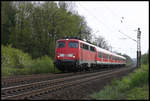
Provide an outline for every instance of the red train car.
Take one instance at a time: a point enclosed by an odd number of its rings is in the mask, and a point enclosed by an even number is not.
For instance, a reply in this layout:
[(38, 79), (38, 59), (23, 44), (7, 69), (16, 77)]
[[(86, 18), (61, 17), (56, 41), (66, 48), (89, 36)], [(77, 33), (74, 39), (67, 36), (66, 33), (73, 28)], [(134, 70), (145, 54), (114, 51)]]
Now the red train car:
[(98, 67), (99, 68), (106, 66), (110, 66), (111, 65), (116, 66), (125, 65), (125, 58), (123, 57), (108, 51), (91, 44), (85, 41), (77, 39), (70, 39), (67, 38), (63, 39), (57, 40), (56, 44), (55, 57), (54, 65), (59, 69), (63, 71), (80, 71), (93, 69)]

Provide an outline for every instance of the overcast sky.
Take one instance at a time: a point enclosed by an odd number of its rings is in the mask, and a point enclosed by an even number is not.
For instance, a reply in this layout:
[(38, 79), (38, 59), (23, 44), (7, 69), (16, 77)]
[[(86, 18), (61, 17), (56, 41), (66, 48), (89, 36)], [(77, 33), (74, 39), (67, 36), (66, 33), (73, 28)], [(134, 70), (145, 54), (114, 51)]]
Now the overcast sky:
[[(136, 40), (137, 40), (137, 32), (133, 30), (137, 30), (138, 28), (138, 26), (141, 30), (141, 53), (143, 54), (147, 52), (149, 48), (149, 8), (148, 1), (131, 1), (133, 2), (127, 1), (106, 1), (108, 2), (100, 1), (76, 1), (78, 2), (74, 2), (76, 6), (75, 7), (79, 14), (85, 17), (86, 20), (88, 25), (92, 30), (92, 33), (95, 33), (97, 37), (98, 36), (100, 35), (104, 37), (107, 42), (112, 46), (112, 50), (115, 51), (119, 52), (124, 53), (132, 57), (132, 58), (136, 58), (137, 52), (136, 54), (137, 48), (137, 43), (130, 39), (125, 36), (119, 32), (117, 31), (119, 30), (123, 32), (125, 34)], [(123, 38), (127, 38), (128, 39), (123, 39)], [(122, 19), (122, 24), (121, 22)], [(123, 20), (122, 18), (123, 16)]]

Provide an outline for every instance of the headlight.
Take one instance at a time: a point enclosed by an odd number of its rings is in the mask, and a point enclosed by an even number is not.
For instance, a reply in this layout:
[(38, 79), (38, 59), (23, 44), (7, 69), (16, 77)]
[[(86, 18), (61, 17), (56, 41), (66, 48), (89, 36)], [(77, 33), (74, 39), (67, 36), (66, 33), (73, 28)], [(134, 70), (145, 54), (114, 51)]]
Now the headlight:
[(64, 57), (64, 54), (61, 54), (58, 56), (63, 57)]
[(68, 57), (72, 57), (74, 55), (72, 54), (68, 54)]

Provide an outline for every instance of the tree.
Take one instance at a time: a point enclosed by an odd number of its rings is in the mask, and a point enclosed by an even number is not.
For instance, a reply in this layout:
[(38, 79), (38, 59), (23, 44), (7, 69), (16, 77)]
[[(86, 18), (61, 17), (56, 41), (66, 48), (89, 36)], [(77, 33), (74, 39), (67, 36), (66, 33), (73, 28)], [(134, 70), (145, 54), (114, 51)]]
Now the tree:
[(105, 37), (100, 36), (99, 37), (95, 37), (95, 41), (92, 43), (95, 43), (98, 47), (108, 50), (110, 50), (110, 47), (107, 42), (104, 38)]
[(149, 62), (149, 53), (146, 53), (142, 55), (141, 58), (141, 63), (144, 64), (148, 64)]
[(1, 39), (2, 44), (6, 45), (11, 43), (10, 40), (10, 35), (13, 34), (13, 30), (15, 25), (15, 21), (16, 9), (13, 4), (13, 2), (4, 1), (3, 0), (2, 4), (1, 8), (2, 6), (1, 13), (2, 16), (1, 21), (2, 21), (1, 24), (2, 28), (0, 29), (2, 29), (1, 31), (2, 41)]
[(56, 37), (56, 35), (58, 40), (64, 36), (81, 36), (86, 39), (88, 40), (89, 39), (90, 41), (91, 30), (87, 25), (87, 24), (84, 18), (76, 13), (75, 13), (73, 9), (74, 7), (73, 3), (69, 2), (61, 2), (57, 3), (53, 1), (46, 1), (43, 3), (30, 2), (22, 1), (24, 2), (3, 3), (2, 6), (2, 42), (4, 45), (8, 44), (12, 44), (12, 48), (13, 47), (23, 50), (25, 52), (29, 53), (33, 58), (37, 58), (43, 56), (43, 55), (47, 55), (53, 58), (54, 58)]
[(130, 65), (133, 64), (133, 61), (130, 56), (129, 56), (125, 54), (121, 55), (124, 56), (126, 59), (126, 63), (128, 67)]

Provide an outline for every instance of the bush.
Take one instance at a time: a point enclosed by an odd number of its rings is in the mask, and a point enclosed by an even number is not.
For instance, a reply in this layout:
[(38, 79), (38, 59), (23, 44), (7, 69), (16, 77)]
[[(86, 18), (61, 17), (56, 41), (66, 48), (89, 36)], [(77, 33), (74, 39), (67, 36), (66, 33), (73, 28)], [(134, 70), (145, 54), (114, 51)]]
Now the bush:
[[(102, 89), (99, 93), (91, 95), (92, 98), (97, 99), (129, 99), (127, 98), (132, 99), (141, 99), (139, 98), (143, 99), (144, 96), (148, 97), (147, 96), (149, 95), (145, 95), (141, 94), (140, 91), (142, 91), (146, 94), (147, 94), (148, 91), (143, 91), (143, 88), (139, 88), (141, 87), (148, 84), (149, 77), (148, 72), (149, 72), (149, 68), (148, 65), (142, 65), (141, 67), (143, 68), (140, 68), (135, 71), (128, 76), (124, 77), (123, 78), (121, 81), (117, 80), (112, 80), (111, 85), (106, 86), (103, 91)], [(133, 92), (135, 91), (139, 92), (139, 94), (132, 94), (132, 92)]]
[(149, 89), (148, 91), (149, 87), (148, 85), (143, 85), (145, 86), (138, 88), (140, 87), (136, 87), (127, 92), (127, 99), (130, 100), (136, 100), (134, 99), (139, 100), (145, 100), (149, 99)]
[(54, 69), (53, 61), (50, 57), (46, 56), (44, 56), (35, 60), (34, 61), (34, 62), (30, 69), (33, 74), (44, 73), (48, 73), (57, 72), (61, 72), (59, 70), (55, 68), (55, 72)]
[(144, 64), (148, 64), (149, 62), (149, 53), (146, 53), (142, 55), (141, 58), (141, 63)]
[(56, 72), (54, 73), (62, 72), (55, 68), (54, 70), (53, 60), (50, 57), (46, 56), (44, 56), (40, 58), (33, 60), (30, 58), (32, 57), (27, 54), (28, 53), (23, 53), (21, 50), (17, 49), (11, 47), (11, 45), (7, 46), (3, 46), (2, 44), (1, 48), (2, 47), (1, 55), (2, 61), (2, 76), (20, 75), (33, 74), (48, 73), (52, 73)]
[(131, 79), (130, 82), (131, 80), (130, 86), (131, 88), (137, 86), (137, 87), (142, 85), (148, 83), (148, 79), (149, 81), (148, 76), (149, 76), (148, 71), (149, 71), (148, 68), (149, 70), (148, 65), (142, 65), (142, 68), (137, 69), (135, 72), (136, 73), (131, 74), (130, 79)]
[(32, 61), (31, 56), (30, 56), (26, 53), (25, 53), (18, 49), (12, 48), (11, 45), (5, 46), (2, 45), (1, 48), (2, 48), (1, 55), (2, 53), (1, 57), (2, 67), (26, 67), (32, 64)]

